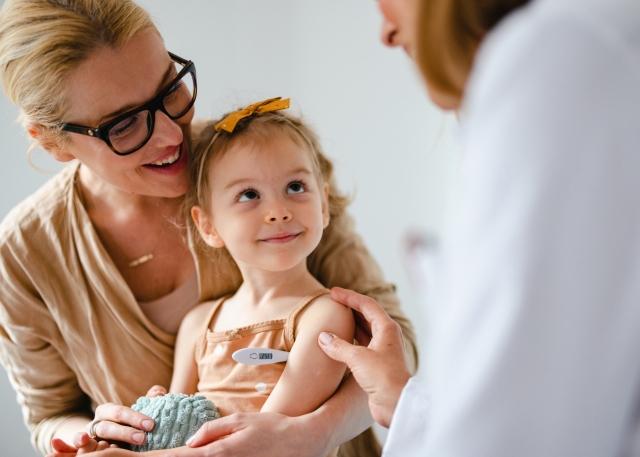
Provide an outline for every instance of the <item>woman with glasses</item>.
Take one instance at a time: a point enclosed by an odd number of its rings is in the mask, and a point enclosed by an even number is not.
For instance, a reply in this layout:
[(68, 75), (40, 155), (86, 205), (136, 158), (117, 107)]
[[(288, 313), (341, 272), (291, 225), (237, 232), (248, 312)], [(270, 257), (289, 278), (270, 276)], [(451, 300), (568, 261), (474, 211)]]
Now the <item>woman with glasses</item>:
[[(101, 440), (138, 444), (155, 424), (127, 407), (152, 384), (166, 385), (170, 381), (175, 334), (182, 318), (197, 302), (227, 294), (239, 287), (240, 273), (232, 263), (211, 263), (185, 242), (181, 206), (187, 187), (186, 169), (192, 135), (197, 138), (197, 128), (191, 129), (197, 89), (195, 64), (168, 51), (146, 12), (130, 0), (5, 0), (0, 15), (0, 72), (6, 93), (20, 109), (23, 124), (34, 141), (57, 160), (71, 164), (4, 218), (0, 230), (0, 358), (16, 391), (37, 448), (46, 454), (54, 436), (71, 442), (76, 431), (84, 429)], [(312, 414), (295, 418), (272, 414), (239, 415), (228, 418), (230, 438), (209, 444), (204, 450), (187, 450), (192, 455), (203, 455), (224, 446), (229, 455), (253, 455), (258, 448), (261, 455), (320, 455), (361, 433), (370, 424), (365, 395), (351, 378), (325, 405)], [(411, 328), (401, 312), (393, 291), (346, 218), (335, 220), (308, 264), (311, 272), (324, 284), (345, 286), (375, 296), (404, 327), (410, 349), (414, 347)], [(375, 447), (361, 447), (370, 441), (362, 438), (350, 447), (352, 456), (374, 454)]]

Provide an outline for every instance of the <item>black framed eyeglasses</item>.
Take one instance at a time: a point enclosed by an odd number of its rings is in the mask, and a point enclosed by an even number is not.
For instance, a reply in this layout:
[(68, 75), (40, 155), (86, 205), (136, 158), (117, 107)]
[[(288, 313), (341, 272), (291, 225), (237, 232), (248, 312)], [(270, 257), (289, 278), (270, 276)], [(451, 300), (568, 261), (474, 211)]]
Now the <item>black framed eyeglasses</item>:
[(155, 114), (158, 109), (174, 121), (188, 113), (194, 104), (197, 93), (197, 84), (195, 64), (174, 54), (169, 52), (169, 56), (176, 65), (182, 66), (177, 72), (177, 76), (150, 101), (119, 115), (95, 128), (66, 122), (62, 126), (62, 130), (85, 135), (101, 139), (118, 155), (124, 156), (132, 153), (143, 147), (153, 134), (155, 122)]

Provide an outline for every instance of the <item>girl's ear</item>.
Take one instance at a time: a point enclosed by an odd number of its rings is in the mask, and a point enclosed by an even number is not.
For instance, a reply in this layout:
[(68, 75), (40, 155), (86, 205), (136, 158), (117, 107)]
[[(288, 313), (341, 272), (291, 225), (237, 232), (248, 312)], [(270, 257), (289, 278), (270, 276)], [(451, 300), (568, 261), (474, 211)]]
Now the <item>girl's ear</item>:
[(67, 162), (77, 158), (65, 148), (59, 138), (52, 134), (48, 129), (37, 123), (29, 123), (27, 126), (27, 132), (31, 138), (38, 142), (39, 145), (56, 160), (62, 162)]
[(221, 248), (226, 245), (216, 230), (210, 217), (198, 206), (193, 206), (191, 209), (191, 216), (198, 231), (201, 237), (206, 244), (214, 248)]
[(322, 201), (323, 228), (326, 229), (330, 222), (329, 199), (329, 185), (326, 183), (323, 184)]

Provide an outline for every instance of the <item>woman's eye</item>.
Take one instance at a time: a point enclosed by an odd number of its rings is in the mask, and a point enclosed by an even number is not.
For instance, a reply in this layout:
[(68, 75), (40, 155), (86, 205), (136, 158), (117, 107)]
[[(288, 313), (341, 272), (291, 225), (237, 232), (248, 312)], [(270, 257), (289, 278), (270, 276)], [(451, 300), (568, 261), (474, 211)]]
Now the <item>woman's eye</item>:
[(109, 132), (109, 136), (112, 138), (118, 138), (126, 135), (130, 133), (137, 128), (138, 122), (140, 117), (139, 114), (127, 118), (117, 124), (118, 125), (113, 126)]
[(165, 95), (164, 97), (164, 101), (170, 100), (175, 97), (178, 92), (184, 85), (184, 83), (180, 80), (172, 86), (171, 87)]
[(290, 183), (289, 183), (287, 187), (287, 193), (292, 194), (297, 194), (305, 192), (305, 184), (299, 181), (295, 181)]
[(245, 202), (255, 200), (259, 198), (259, 196), (258, 192), (252, 189), (248, 189), (248, 190), (243, 191), (240, 195), (238, 199), (239, 202)]

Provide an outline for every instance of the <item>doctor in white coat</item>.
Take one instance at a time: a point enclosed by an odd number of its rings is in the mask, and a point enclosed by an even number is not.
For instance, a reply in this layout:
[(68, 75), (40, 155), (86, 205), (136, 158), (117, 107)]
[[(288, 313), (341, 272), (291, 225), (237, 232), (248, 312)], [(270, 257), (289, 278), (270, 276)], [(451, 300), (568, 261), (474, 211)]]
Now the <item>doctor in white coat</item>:
[(399, 328), (373, 300), (345, 290), (332, 290), (333, 298), (360, 312), (368, 323), (360, 333), (361, 346), (354, 346), (323, 332), (318, 343), (333, 358), (346, 362), (369, 397), (372, 416), (390, 430), (384, 452), (386, 456), (457, 457), (580, 457), (640, 455), (640, 2), (636, 0), (540, 0), (522, 1), (416, 0), (380, 0), (380, 6), (387, 20), (382, 35), (387, 44), (403, 46), (418, 61), (433, 100), (444, 108), (460, 109), (464, 133), (463, 186), (457, 214), (444, 241), (437, 299), (428, 312), (431, 330), (427, 340), (425, 382), (410, 377), (405, 366)]

